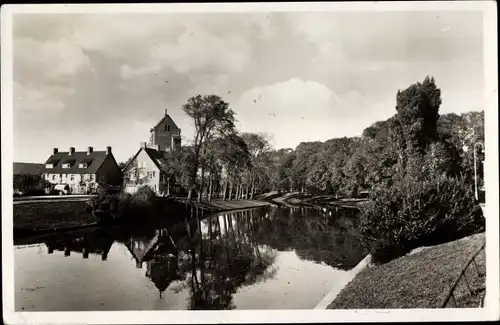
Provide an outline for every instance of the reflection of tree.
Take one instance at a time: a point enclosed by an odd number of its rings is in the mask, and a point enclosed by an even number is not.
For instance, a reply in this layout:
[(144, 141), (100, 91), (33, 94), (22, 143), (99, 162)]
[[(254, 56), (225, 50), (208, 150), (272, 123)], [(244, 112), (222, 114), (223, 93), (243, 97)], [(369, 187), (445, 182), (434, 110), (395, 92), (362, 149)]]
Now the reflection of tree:
[(342, 269), (349, 269), (353, 267), (364, 257), (365, 253), (361, 247), (355, 224), (356, 211), (352, 209), (341, 209), (323, 210), (317, 209), (291, 208), (272, 208), (268, 214), (265, 209), (251, 211), (256, 240), (261, 244), (268, 245), (279, 250), (295, 250), (298, 256), (304, 259), (319, 262), (323, 262), (331, 266)]
[[(242, 219), (233, 214), (221, 216), (211, 216), (202, 222), (198, 217), (195, 223), (189, 226), (191, 235), (186, 245), (191, 254), (190, 264), (191, 268), (188, 278), (191, 297), (189, 309), (233, 309), (232, 297), (240, 287), (273, 277), (275, 273), (267, 269), (273, 262), (275, 257), (270, 250), (262, 251), (257, 247), (257, 243), (248, 235), (250, 231), (241, 229), (244, 227)], [(201, 230), (206, 227), (206, 231)]]

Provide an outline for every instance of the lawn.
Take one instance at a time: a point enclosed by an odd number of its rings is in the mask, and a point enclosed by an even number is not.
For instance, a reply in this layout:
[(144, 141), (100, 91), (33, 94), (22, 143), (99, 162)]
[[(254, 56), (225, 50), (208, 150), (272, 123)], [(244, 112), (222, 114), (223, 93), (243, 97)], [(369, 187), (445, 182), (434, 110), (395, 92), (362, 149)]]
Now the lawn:
[[(463, 267), (474, 253), (478, 251), (485, 242), (485, 234), (481, 233), (455, 241), (432, 247), (426, 248), (379, 266), (370, 266), (358, 274), (340, 293), (328, 308), (332, 309), (413, 308), (440, 308), (451, 287), (459, 275)], [(471, 296), (464, 280), (460, 281), (455, 292), (455, 297), (459, 308), (472, 307), (477, 307), (484, 292), (485, 284), (485, 255), (484, 250), (475, 258), (479, 269), (479, 276), (473, 264), (468, 268), (466, 273), (473, 295)], [(453, 307), (453, 303), (449, 303), (448, 307)]]
[(74, 202), (68, 201), (62, 202), (42, 202), (18, 204), (14, 205), (13, 210), (13, 220), (14, 230), (19, 231), (31, 231), (55, 229), (91, 224), (97, 222), (97, 218), (87, 211), (87, 207), (86, 202), (78, 201)]

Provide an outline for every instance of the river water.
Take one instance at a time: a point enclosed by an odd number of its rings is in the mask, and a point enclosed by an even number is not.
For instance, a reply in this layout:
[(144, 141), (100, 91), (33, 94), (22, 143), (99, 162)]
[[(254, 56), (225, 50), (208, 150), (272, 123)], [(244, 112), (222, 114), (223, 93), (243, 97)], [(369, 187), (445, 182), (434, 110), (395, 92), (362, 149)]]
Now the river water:
[(356, 210), (277, 207), (268, 207), (196, 218), (176, 225), (160, 226), (142, 225), (125, 229), (92, 229), (29, 240), (16, 240), (15, 253), (15, 306), (17, 311), (106, 311), (119, 310), (268, 309), (310, 309), (315, 307), (328, 292), (344, 284), (352, 275), (350, 271), (364, 256), (355, 232)]

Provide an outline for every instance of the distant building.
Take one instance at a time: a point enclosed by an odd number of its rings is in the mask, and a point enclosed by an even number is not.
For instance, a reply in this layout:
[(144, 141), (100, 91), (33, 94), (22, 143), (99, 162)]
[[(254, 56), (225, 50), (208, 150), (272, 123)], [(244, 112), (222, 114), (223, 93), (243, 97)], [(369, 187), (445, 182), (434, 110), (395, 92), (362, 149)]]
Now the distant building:
[(19, 163), (13, 162), (13, 185), (15, 193), (26, 192), (33, 190), (43, 190), (41, 181), (42, 177), (43, 164), (31, 163)]
[(148, 148), (154, 149), (163, 152), (173, 151), (176, 150), (180, 150), (181, 146), (181, 129), (177, 127), (175, 123), (169, 115), (166, 108), (163, 118), (156, 124), (156, 126), (150, 129), (150, 139), (147, 144)]
[(181, 149), (181, 130), (175, 123), (165, 109), (165, 114), (157, 124), (150, 131), (150, 138), (149, 142), (142, 142), (138, 151), (128, 162), (123, 169), (123, 186), (125, 191), (129, 193), (135, 193), (139, 187), (146, 185), (152, 188), (158, 194), (168, 194), (175, 189), (174, 184), (172, 179), (168, 178), (165, 168), (166, 163), (172, 156), (174, 152)]
[(107, 147), (105, 151), (94, 151), (92, 147), (88, 147), (87, 151), (75, 151), (75, 148), (70, 147), (68, 152), (60, 152), (55, 147), (52, 154), (45, 163), (42, 170), (43, 174), (43, 178), (55, 186), (58, 185), (68, 185), (70, 193), (77, 194), (83, 194), (90, 193), (96, 190), (99, 183), (113, 185), (119, 185), (121, 182), (121, 171), (111, 151), (111, 147)]

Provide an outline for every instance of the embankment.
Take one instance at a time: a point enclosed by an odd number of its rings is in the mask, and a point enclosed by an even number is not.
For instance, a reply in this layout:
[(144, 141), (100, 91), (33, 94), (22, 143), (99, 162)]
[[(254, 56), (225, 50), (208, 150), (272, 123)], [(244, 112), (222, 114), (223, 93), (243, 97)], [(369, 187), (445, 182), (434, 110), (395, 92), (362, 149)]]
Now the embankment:
[(14, 236), (26, 236), (42, 232), (64, 229), (70, 229), (85, 226), (91, 226), (96, 224), (98, 219), (90, 213), (86, 201), (60, 201), (40, 202), (21, 203), (13, 205), (13, 218)]
[(481, 249), (485, 243), (485, 233), (481, 233), (458, 240), (436, 246), (421, 248), (405, 256), (382, 265), (368, 267), (362, 271), (346, 286), (329, 306), (328, 309), (378, 309), (385, 308), (389, 309), (410, 308), (440, 308), (461, 271), (475, 253), (481, 251), (476, 259), (477, 271), (473, 265), (466, 270), (467, 284), (475, 294), (471, 295), (466, 285), (462, 283), (454, 293), (455, 301), (462, 307), (477, 307), (485, 290), (485, 253)]
[(214, 199), (216, 200), (198, 202), (192, 201), (190, 203), (186, 200), (180, 200), (178, 201), (186, 204), (192, 204), (196, 207), (212, 213), (237, 210), (248, 209), (268, 206), (272, 204), (269, 202), (257, 200), (230, 200)]

